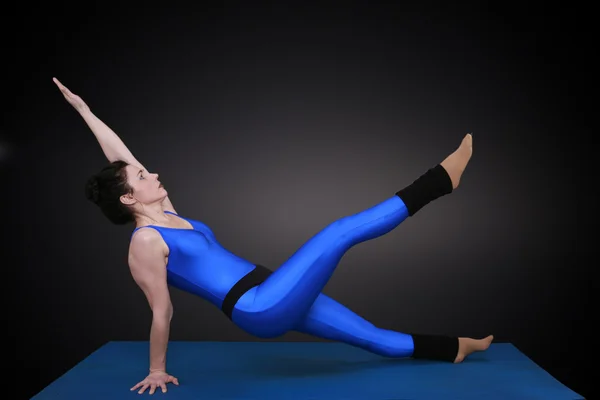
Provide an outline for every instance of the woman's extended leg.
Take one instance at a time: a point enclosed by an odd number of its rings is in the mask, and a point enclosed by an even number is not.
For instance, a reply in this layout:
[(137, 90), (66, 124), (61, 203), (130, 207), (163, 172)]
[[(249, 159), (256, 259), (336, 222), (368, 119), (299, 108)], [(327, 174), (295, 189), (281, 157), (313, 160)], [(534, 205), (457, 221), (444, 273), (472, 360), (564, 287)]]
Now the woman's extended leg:
[(271, 337), (278, 336), (293, 328), (307, 314), (313, 303), (328, 281), (340, 260), (349, 248), (357, 244), (380, 236), (392, 230), (408, 217), (413, 215), (426, 204), (450, 192), (457, 187), (461, 176), (471, 156), (472, 149), (471, 136), (467, 134), (457, 150), (450, 155), (446, 159), (390, 198), (366, 210), (334, 222), (313, 237), (262, 283), (245, 293), (233, 311), (232, 318), (237, 325), (248, 332), (261, 337)]
[(321, 294), (317, 298), (306, 316), (293, 330), (321, 338), (345, 343), (385, 357), (402, 358), (406, 357), (436, 359), (451, 362), (461, 362), (469, 354), (475, 351), (482, 351), (488, 348), (493, 338), (491, 335), (483, 339), (460, 338), (437, 335), (410, 334), (379, 328), (336, 301), (325, 295)]
[(321, 338), (345, 343), (387, 357), (409, 357), (413, 356), (414, 344), (410, 334), (381, 329), (375, 326), (343, 305), (324, 294), (320, 294), (314, 302), (308, 313), (300, 323), (295, 326), (293, 330)]

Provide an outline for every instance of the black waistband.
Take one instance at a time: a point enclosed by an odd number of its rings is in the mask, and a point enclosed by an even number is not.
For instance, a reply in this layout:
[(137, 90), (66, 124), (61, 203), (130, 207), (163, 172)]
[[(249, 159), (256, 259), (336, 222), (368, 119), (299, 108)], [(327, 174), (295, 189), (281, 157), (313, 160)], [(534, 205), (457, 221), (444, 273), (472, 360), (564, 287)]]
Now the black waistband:
[(237, 282), (230, 290), (227, 294), (222, 304), (222, 310), (230, 320), (232, 315), (233, 309), (239, 298), (249, 290), (265, 281), (268, 276), (273, 272), (262, 265), (256, 264), (256, 267)]

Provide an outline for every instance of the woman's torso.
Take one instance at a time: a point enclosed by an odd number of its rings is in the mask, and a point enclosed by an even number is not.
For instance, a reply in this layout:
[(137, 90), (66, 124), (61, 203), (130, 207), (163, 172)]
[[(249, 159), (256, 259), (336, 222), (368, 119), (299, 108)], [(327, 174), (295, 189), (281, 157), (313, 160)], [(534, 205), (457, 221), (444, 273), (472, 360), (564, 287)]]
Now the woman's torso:
[(138, 227), (133, 231), (132, 236), (140, 229), (155, 229), (161, 236), (168, 249), (166, 266), (167, 270), (167, 281), (171, 285), (187, 292), (197, 295), (220, 308), (226, 295), (235, 283), (255, 267), (252, 263), (228, 251), (217, 241), (213, 232), (207, 225), (201, 222), (170, 213), (176, 216), (182, 220), (177, 222), (177, 227), (167, 227), (156, 225), (149, 225)]

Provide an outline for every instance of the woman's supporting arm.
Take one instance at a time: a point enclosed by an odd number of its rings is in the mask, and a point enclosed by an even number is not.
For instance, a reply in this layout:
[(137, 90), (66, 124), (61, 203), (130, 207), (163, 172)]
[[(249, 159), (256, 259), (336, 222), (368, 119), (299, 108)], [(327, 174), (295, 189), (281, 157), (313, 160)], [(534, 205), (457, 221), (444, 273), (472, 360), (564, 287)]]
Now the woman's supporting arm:
[(152, 229), (142, 229), (135, 233), (132, 239), (129, 260), (130, 270), (135, 281), (145, 294), (152, 312), (152, 322), (150, 334), (150, 348), (149, 367), (150, 371), (166, 371), (166, 355), (173, 309), (167, 284), (165, 254), (164, 243), (158, 233)]

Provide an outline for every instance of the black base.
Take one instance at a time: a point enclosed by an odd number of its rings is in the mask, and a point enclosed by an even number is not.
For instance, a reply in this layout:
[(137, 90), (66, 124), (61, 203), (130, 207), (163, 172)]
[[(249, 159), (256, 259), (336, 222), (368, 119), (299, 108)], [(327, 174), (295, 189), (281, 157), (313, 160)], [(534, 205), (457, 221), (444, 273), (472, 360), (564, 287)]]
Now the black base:
[(225, 315), (230, 319), (232, 318), (232, 313), (235, 305), (241, 296), (249, 290), (265, 281), (272, 271), (265, 267), (259, 264), (255, 264), (256, 268), (251, 271), (237, 282), (226, 295), (221, 308)]

